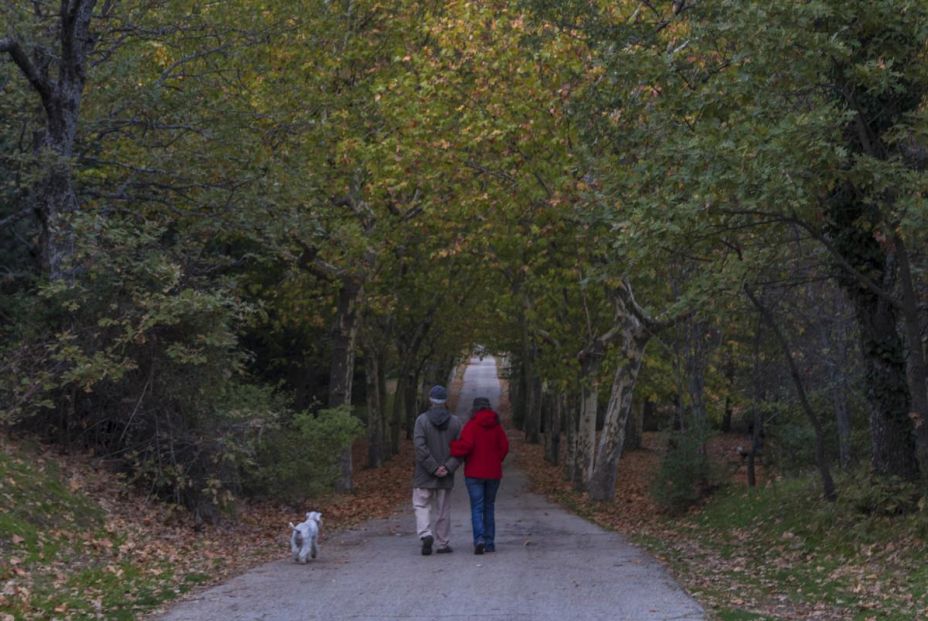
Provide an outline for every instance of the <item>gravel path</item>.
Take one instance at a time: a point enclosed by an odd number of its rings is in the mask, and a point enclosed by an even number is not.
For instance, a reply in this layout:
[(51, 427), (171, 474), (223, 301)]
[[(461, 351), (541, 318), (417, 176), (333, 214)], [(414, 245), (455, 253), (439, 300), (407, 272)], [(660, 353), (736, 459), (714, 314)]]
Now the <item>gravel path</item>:
[[(159, 619), (166, 621), (296, 621), (342, 619), (378, 621), (392, 619), (511, 621), (624, 620), (630, 621), (663, 620), (695, 621), (705, 619), (701, 607), (674, 582), (653, 558), (627, 542), (623, 537), (600, 528), (527, 491), (525, 477), (508, 458), (497, 503), (497, 553), (473, 556), (470, 540), (469, 507), (461, 472), (457, 476), (452, 514), (452, 554), (423, 557), (419, 552), (411, 506), (388, 519), (371, 521), (356, 529), (330, 536), (321, 547), (319, 558), (304, 566), (285, 560), (268, 563), (177, 605)], [(465, 375), (457, 414), (466, 417), (474, 396), (487, 396), (495, 406), (501, 394), (494, 359), (472, 359)]]

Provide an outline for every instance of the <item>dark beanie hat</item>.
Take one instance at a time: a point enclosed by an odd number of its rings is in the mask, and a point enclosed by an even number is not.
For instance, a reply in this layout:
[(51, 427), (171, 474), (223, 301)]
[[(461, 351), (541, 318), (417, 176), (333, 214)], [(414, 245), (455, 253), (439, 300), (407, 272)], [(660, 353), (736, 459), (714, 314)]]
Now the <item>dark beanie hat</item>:
[(440, 403), (444, 403), (447, 399), (447, 391), (442, 385), (436, 385), (431, 388), (429, 395), (429, 399), (434, 402)]
[(473, 402), (473, 410), (476, 411), (482, 409), (491, 409), (491, 405), (489, 400), (484, 397), (476, 397)]

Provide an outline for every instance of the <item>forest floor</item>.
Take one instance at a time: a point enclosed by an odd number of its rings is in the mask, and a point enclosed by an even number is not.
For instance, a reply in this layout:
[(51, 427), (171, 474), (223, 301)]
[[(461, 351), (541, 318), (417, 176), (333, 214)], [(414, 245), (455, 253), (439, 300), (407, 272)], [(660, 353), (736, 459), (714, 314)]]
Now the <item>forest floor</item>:
[(928, 619), (928, 566), (924, 562), (926, 550), (924, 516), (875, 517), (862, 515), (847, 504), (832, 505), (822, 501), (814, 478), (763, 481), (757, 489), (749, 490), (735, 449), (746, 437), (733, 434), (714, 437), (708, 448), (714, 460), (731, 475), (731, 482), (684, 516), (663, 515), (650, 494), (667, 441), (661, 433), (645, 433), (642, 449), (622, 455), (616, 500), (604, 503), (592, 501), (564, 480), (561, 468), (545, 462), (542, 446), (525, 444), (514, 429), (511, 434), (521, 468), (529, 475), (534, 490), (601, 526), (623, 533), (663, 561), (677, 580), (701, 603), (712, 618), (733, 621), (753, 619), (871, 621)]
[[(256, 565), (288, 554), (289, 521), (300, 522), (306, 510), (320, 510), (324, 517), (322, 537), (372, 518), (388, 516), (409, 494), (411, 443), (404, 441), (400, 453), (379, 470), (357, 468), (353, 495), (319, 497), (298, 508), (271, 503), (240, 503), (224, 524), (197, 526), (188, 511), (149, 498), (99, 466), (99, 460), (87, 455), (66, 455), (52, 447), (36, 446), (4, 438), (0, 445), (0, 621), (27, 619), (133, 619), (196, 588), (221, 582)], [(355, 464), (364, 464), (367, 447), (361, 441), (354, 447)]]

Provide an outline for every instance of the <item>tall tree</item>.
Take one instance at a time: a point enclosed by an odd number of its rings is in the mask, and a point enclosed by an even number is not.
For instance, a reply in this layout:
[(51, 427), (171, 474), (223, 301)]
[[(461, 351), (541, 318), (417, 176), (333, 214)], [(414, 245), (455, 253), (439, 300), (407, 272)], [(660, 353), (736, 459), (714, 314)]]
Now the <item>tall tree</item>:
[[(79, 206), (72, 162), (91, 56), (97, 40), (92, 28), (95, 19), (109, 19), (117, 3), (106, 1), (96, 14), (97, 0), (61, 0), (57, 12), (52, 12), (45, 3), (32, 3), (30, 8), (19, 2), (1, 9), (6, 22), (6, 31), (0, 39), (0, 53), (9, 56), (42, 104), (44, 126), (35, 140), (34, 148), (43, 169), (31, 188), (33, 207), (40, 223), (40, 257), (45, 274), (53, 280), (62, 279), (73, 267), (72, 262), (75, 249), (74, 231), (69, 219)], [(26, 38), (29, 30), (42, 33), (40, 37)]]

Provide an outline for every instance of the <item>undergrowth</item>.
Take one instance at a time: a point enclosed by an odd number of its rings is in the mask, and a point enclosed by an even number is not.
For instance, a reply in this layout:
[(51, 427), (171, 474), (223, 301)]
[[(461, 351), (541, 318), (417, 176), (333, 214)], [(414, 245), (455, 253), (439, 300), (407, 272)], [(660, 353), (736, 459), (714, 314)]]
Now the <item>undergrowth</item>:
[(764, 488), (750, 490), (730, 488), (716, 495), (697, 512), (664, 526), (677, 532), (673, 538), (661, 533), (642, 533), (637, 540), (669, 561), (688, 588), (713, 610), (718, 619), (802, 619), (907, 620), (925, 617), (928, 612), (928, 571), (923, 564), (928, 514), (911, 504), (907, 513), (872, 509), (904, 506), (897, 500), (910, 497), (908, 488), (846, 477), (841, 481), (844, 495), (836, 504), (821, 500), (817, 478), (810, 476), (779, 481)]
[(201, 580), (200, 574), (190, 573), (181, 577), (174, 576), (175, 568), (167, 559), (154, 559), (150, 565), (140, 565), (120, 552), (135, 544), (108, 523), (106, 510), (80, 492), (72, 473), (65, 473), (54, 459), (48, 459), (34, 449), (20, 450), (4, 444), (0, 453), (0, 580), (4, 584), (0, 596), (0, 619), (134, 619), (140, 613), (179, 595)]
[[(561, 468), (545, 463), (540, 447), (516, 442), (520, 464), (531, 478), (534, 488), (572, 511), (603, 526), (624, 533), (663, 561), (682, 585), (705, 607), (709, 618), (725, 621), (771, 620), (864, 621), (909, 621), (928, 618), (928, 566), (923, 562), (928, 548), (928, 505), (919, 499), (917, 484), (874, 478), (861, 471), (835, 476), (840, 498), (834, 504), (823, 501), (818, 476), (808, 474), (776, 479), (765, 475), (764, 486), (748, 490), (736, 472), (729, 483), (683, 513), (663, 512), (652, 496), (668, 442), (661, 437), (645, 434), (645, 449), (624, 454), (620, 466), (616, 500), (596, 503), (564, 481)], [(711, 449), (709, 453), (718, 462), (732, 451)], [(714, 439), (738, 444), (738, 437)]]

